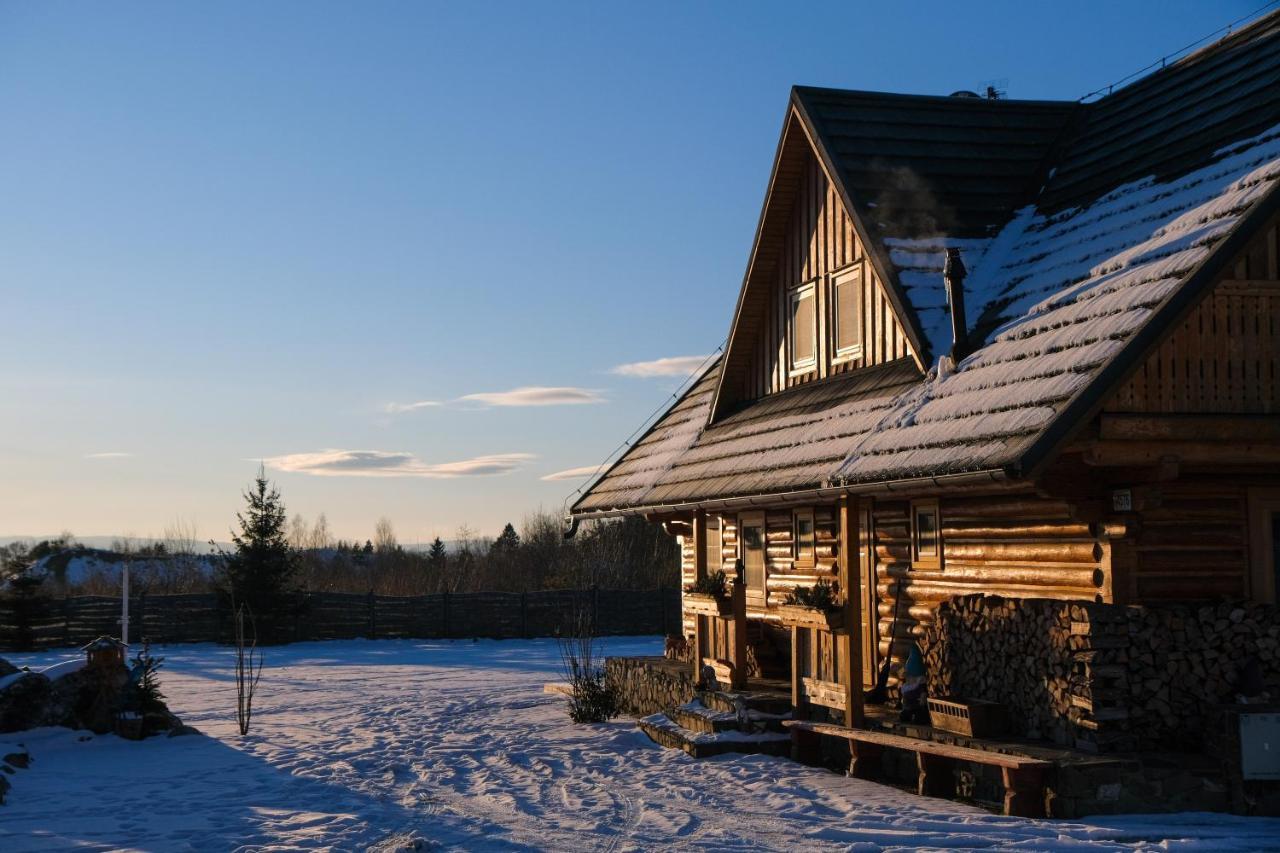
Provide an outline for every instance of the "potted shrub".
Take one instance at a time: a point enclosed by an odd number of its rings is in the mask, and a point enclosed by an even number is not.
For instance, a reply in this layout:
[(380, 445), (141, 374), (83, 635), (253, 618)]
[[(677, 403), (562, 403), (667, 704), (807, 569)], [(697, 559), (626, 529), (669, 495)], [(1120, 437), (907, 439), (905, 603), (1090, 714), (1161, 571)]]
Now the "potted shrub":
[(722, 617), (726, 617), (732, 614), (732, 602), (728, 592), (726, 576), (723, 571), (718, 571), (700, 579), (694, 584), (685, 588), (684, 595), (684, 609), (692, 614)]
[(811, 587), (797, 587), (788, 593), (785, 601), (778, 609), (779, 615), (783, 623), (789, 626), (820, 629), (835, 632), (844, 629), (843, 604), (839, 596), (839, 584), (822, 578)]

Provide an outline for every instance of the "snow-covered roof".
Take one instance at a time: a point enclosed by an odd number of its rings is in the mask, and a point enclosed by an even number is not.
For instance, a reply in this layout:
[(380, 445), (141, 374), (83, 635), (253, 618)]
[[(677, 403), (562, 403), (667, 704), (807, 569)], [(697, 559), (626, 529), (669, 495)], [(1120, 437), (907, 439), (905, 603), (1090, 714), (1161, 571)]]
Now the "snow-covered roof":
[[(977, 346), (954, 370), (942, 363), (923, 378), (906, 364), (874, 368), (765, 397), (708, 425), (720, 364), (714, 365), (574, 507), (575, 512), (613, 512), (745, 496), (998, 469), (1016, 476), (1050, 449), (1116, 376), (1188, 301), (1206, 292), (1224, 258), (1242, 247), (1254, 224), (1280, 206), (1280, 12), (1111, 96), (1085, 106), (1071, 104), (1064, 136), (1050, 145), (1042, 143), (1046, 117), (1068, 116), (1051, 110), (1037, 112), (1035, 145), (1057, 153), (1043, 164), (1043, 183), (995, 226), (996, 208), (1016, 197), (1008, 181), (984, 209), (981, 193), (945, 193), (946, 169), (933, 163), (938, 196), (969, 207), (968, 224), (954, 218), (964, 214), (954, 207), (949, 233), (913, 233), (914, 222), (937, 231), (916, 205), (903, 215), (907, 224), (889, 222), (875, 226), (873, 240), (935, 353), (948, 349), (950, 332), (941, 273), (945, 248), (959, 248), (969, 271), (966, 287), (967, 328), (974, 329)], [(971, 99), (948, 102), (946, 115), (954, 121)], [(912, 99), (913, 123), (929, 105)], [(979, 101), (984, 128), (991, 107)]]

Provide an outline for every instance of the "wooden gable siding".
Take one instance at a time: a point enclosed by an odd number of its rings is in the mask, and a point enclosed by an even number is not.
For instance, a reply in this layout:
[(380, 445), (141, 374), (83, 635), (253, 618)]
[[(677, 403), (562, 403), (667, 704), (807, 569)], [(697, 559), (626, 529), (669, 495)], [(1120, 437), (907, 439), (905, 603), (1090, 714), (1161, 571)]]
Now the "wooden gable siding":
[[(912, 355), (911, 347), (866, 254), (846, 208), (815, 157), (809, 153), (797, 179), (800, 184), (773, 275), (772, 291), (754, 344), (741, 395), (745, 399), (756, 399), (782, 390), (861, 367), (885, 363)], [(826, 276), (862, 261), (862, 316), (863, 358), (835, 363), (830, 294)], [(818, 355), (816, 370), (792, 377), (787, 360), (787, 289), (815, 280), (821, 282), (817, 289)]]
[(1273, 221), (1236, 260), (1231, 270), (1165, 340), (1128, 382), (1116, 392), (1104, 411), (1128, 413), (1193, 413), (1280, 414), (1280, 227)]

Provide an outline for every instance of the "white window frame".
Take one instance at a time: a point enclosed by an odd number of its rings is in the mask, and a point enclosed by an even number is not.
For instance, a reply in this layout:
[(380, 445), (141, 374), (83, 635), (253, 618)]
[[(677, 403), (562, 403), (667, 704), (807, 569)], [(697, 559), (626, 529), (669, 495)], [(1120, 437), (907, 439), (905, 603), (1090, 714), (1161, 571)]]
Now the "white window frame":
[[(789, 289), (787, 296), (787, 355), (789, 374), (793, 376), (807, 374), (816, 370), (819, 352), (817, 280), (813, 280)], [(813, 319), (812, 338), (813, 343), (811, 356), (802, 360), (796, 359), (796, 331), (794, 323), (796, 304), (807, 297), (813, 300), (811, 315)]]

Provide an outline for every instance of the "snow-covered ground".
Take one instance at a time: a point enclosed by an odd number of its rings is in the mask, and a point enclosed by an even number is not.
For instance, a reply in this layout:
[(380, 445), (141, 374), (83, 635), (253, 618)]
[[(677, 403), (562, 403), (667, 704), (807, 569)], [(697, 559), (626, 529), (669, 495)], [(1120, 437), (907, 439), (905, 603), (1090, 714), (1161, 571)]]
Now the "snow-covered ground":
[[(1280, 821), (1199, 814), (1050, 822), (1007, 818), (768, 757), (728, 755), (699, 761), (652, 744), (628, 719), (601, 726), (572, 726), (559, 697), (542, 693), (543, 683), (559, 679), (557, 646), (551, 641), (467, 642), (357, 641), (301, 644), (268, 650), (253, 733), (242, 739), (235, 730), (230, 650), (212, 646), (174, 646), (155, 650), (166, 658), (162, 685), (177, 713), (209, 735), (132, 742), (54, 728), (6, 736), (29, 746), (33, 766), (16, 774), (8, 805), (0, 806), (0, 850), (10, 853), (33, 850), (331, 850), (400, 849), (396, 843), (419, 838), (422, 848), (618, 850), (704, 849), (859, 850), (938, 848), (1259, 850), (1280, 848)], [(658, 653), (659, 639), (609, 640), (614, 654)], [(69, 652), (12, 657), (18, 665), (49, 665), (75, 655)]]

